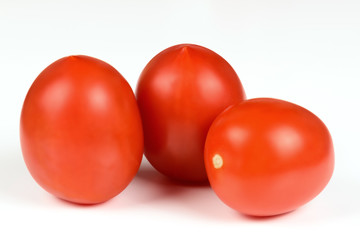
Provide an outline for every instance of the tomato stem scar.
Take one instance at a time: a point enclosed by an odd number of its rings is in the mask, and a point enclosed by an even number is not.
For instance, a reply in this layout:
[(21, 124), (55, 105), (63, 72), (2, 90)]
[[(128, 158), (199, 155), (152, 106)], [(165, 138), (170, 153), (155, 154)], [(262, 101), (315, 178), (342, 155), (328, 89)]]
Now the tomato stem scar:
[(223, 165), (223, 161), (222, 157), (218, 154), (215, 154), (212, 159), (213, 165), (215, 169), (218, 169), (222, 167)]

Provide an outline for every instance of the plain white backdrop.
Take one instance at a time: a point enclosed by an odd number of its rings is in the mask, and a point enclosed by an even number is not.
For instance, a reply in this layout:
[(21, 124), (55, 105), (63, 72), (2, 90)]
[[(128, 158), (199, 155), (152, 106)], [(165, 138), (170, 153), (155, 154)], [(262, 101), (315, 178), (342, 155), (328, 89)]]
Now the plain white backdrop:
[[(294, 239), (334, 237), (338, 238), (359, 239), (360, 211), (360, 64), (360, 2), (356, 0), (263, 0), (173, 1), (90, 0), (78, 1), (0, 0), (0, 227), (0, 239), (178, 239), (191, 238), (252, 239)], [(19, 121), (22, 104), (28, 89), (35, 78), (46, 66), (59, 58), (74, 54), (83, 54), (99, 58), (113, 65), (128, 81), (134, 90), (140, 72), (151, 58), (163, 49), (179, 43), (194, 43), (210, 48), (224, 57), (233, 67), (241, 79), (248, 97), (273, 97), (293, 102), (308, 108), (323, 120), (331, 132), (335, 148), (335, 172), (327, 188), (315, 199), (303, 207), (289, 214), (268, 218), (251, 218), (243, 216), (224, 205), (208, 187), (196, 187), (176, 185), (157, 173), (145, 160), (138, 174), (129, 186), (118, 196), (103, 204), (92, 206), (79, 206), (56, 199), (38, 186), (28, 172), (23, 161), (19, 141)]]

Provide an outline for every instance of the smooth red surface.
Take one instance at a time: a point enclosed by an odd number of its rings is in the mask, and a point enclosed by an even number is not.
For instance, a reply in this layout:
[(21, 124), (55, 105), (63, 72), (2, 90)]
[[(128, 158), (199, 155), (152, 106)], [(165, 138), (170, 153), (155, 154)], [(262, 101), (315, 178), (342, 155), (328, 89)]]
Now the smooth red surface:
[[(320, 193), (328, 183), (332, 175), (334, 167), (334, 152), (330, 133), (322, 121), (309, 111), (295, 104), (280, 100), (263, 98), (247, 100), (228, 109), (218, 116), (210, 128), (205, 145), (205, 165), (211, 186), (222, 201), (232, 208), (242, 213), (250, 215), (263, 216), (275, 215), (291, 211), (308, 202)], [(216, 154), (222, 158), (222, 163), (213, 164), (213, 159)]]
[(146, 66), (139, 79), (136, 95), (144, 127), (145, 155), (149, 161), (157, 170), (171, 178), (182, 181), (203, 182), (207, 180), (203, 157), (203, 150), (207, 131), (215, 117), (228, 106), (244, 100), (245, 94), (239, 78), (231, 66), (220, 56), (207, 48), (190, 44), (181, 44), (166, 49), (154, 57)]
[(110, 65), (100, 60), (85, 56), (69, 56), (56, 61), (46, 68), (37, 78), (32, 85), (25, 99), (21, 115), (20, 130), (21, 144), (24, 160), (32, 176), (45, 190), (58, 197), (73, 202), (85, 204), (91, 204), (103, 202), (119, 194), (130, 182), (139, 168), (143, 152), (143, 137), (141, 121), (134, 94), (125, 79)]

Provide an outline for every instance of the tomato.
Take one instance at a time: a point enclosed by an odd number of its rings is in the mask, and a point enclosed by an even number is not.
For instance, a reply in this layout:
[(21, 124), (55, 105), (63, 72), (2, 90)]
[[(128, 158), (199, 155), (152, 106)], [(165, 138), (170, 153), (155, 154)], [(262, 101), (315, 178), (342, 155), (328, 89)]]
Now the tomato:
[(50, 193), (62, 199), (83, 204), (93, 204), (103, 202), (119, 194), (129, 183), (135, 175), (140, 165), (143, 152), (143, 137), (141, 121), (134, 94), (125, 79), (110, 65), (100, 60), (86, 56), (70, 56), (61, 59), (51, 64), (39, 75), (30, 88), (23, 105), (20, 124), (21, 145), (24, 159), (29, 171), (38, 184)]
[(332, 141), (329, 131), (321, 120), (311, 112), (297, 105), (281, 100), (265, 98), (246, 100), (231, 107), (219, 115), (210, 127), (205, 144), (205, 164), (211, 187), (223, 202), (232, 208), (247, 215), (266, 216), (281, 214), (291, 211), (308, 202), (320, 193), (328, 183), (332, 175), (334, 167), (334, 153)]
[(228, 106), (244, 100), (245, 96), (243, 88), (239, 78), (231, 66), (220, 56), (207, 48), (190, 44), (181, 44), (166, 49), (154, 57), (146, 66), (140, 76), (136, 93), (139, 109), (142, 117), (144, 132), (144, 149), (146, 158), (158, 171), (171, 178), (176, 180), (192, 182), (206, 182), (207, 178), (204, 163), (203, 152), (207, 131), (215, 117)]

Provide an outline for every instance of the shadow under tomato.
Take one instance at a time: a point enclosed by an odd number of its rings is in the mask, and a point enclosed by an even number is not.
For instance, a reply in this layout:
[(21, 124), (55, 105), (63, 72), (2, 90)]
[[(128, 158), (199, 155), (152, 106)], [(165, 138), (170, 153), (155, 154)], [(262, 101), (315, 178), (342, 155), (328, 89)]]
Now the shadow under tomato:
[(164, 175), (160, 173), (154, 168), (150, 165), (146, 163), (143, 163), (139, 170), (139, 171), (136, 176), (136, 178), (141, 179), (145, 181), (154, 182), (160, 184), (176, 186), (183, 187), (197, 188), (201, 188), (203, 187), (207, 188), (210, 186), (208, 182), (185, 182), (174, 179), (169, 178)]
[(256, 222), (262, 222), (278, 220), (288, 216), (297, 211), (295, 210), (293, 210), (288, 212), (280, 214), (268, 216), (256, 216), (239, 213), (237, 214), (241, 215), (241, 217), (247, 220), (253, 221)]
[(169, 199), (176, 199), (180, 196), (186, 193), (189, 189), (206, 188), (210, 187), (207, 185), (192, 185), (187, 183), (183, 183), (176, 181), (171, 180), (158, 172), (153, 168), (149, 164), (143, 163), (140, 168), (137, 174), (131, 183), (121, 194), (116, 197), (120, 202), (121, 205), (127, 202), (131, 202), (131, 204), (147, 204), (155, 202), (165, 202)]
[(223, 204), (208, 185), (196, 185), (180, 183), (169, 179), (156, 171), (145, 159), (138, 173), (128, 187), (120, 194), (107, 202), (93, 205), (79, 204), (73, 203), (54, 197), (41, 188), (32, 178), (27, 170), (19, 149), (10, 149), (0, 153), (0, 194), (1, 204), (16, 205), (30, 205), (35, 207), (48, 208), (54, 207), (54, 205), (84, 209), (92, 208), (101, 209), (108, 211), (120, 210), (121, 211), (131, 211), (135, 208), (148, 207), (154, 208), (158, 211), (174, 212), (173, 214), (183, 214), (202, 219), (208, 219), (216, 221), (237, 222), (241, 223), (244, 220), (256, 222), (273, 221), (282, 221), (311, 224), (312, 223), (357, 214), (360, 210), (360, 192), (355, 190), (360, 188), (360, 183), (354, 180), (350, 177), (346, 178), (342, 176), (334, 176), (331, 182), (321, 194), (309, 203), (290, 213), (267, 217), (257, 217), (244, 215), (237, 212)]
[[(196, 185), (183, 183), (171, 180), (158, 172), (144, 159), (143, 163), (138, 173), (133, 181), (127, 189), (116, 198), (112, 203), (124, 208), (150, 204), (160, 211), (169, 211), (175, 214), (183, 214), (200, 218), (212, 219), (217, 221), (236, 222), (242, 222), (242, 220), (255, 222), (280, 221), (299, 223), (306, 223), (325, 220), (345, 215), (351, 215), (360, 208), (353, 209), (354, 204), (344, 205), (343, 200), (339, 196), (335, 196), (339, 191), (330, 186), (325, 189), (326, 199), (321, 200), (323, 193), (308, 203), (301, 207), (290, 212), (272, 216), (252, 216), (241, 214), (225, 205), (215, 194), (209, 185)], [(360, 200), (360, 194), (352, 197), (351, 201), (355, 202)], [(337, 187), (343, 185), (342, 183), (337, 183)]]
[(168, 196), (172, 196), (177, 194), (182, 190), (181, 186), (177, 187), (173, 182), (160, 174), (150, 167), (144, 166), (142, 165), (139, 170), (137, 174), (128, 186), (120, 193), (116, 196), (109, 200), (104, 202), (92, 204), (84, 204), (72, 202), (61, 198), (54, 197), (59, 203), (64, 204), (70, 207), (87, 208), (100, 208), (112, 210), (121, 208), (120, 209), (124, 210), (128, 208), (137, 207), (143, 204), (148, 204), (154, 201), (165, 199)]
[(58, 203), (66, 205), (70, 207), (79, 208), (94, 208), (100, 206), (104, 203), (106, 203), (107, 202), (95, 203), (88, 203), (90, 204), (82, 203), (78, 203), (70, 201), (61, 198), (55, 197), (57, 196), (52, 196)]
[(118, 208), (125, 209), (129, 208), (148, 207), (148, 204), (158, 212), (172, 213), (178, 215), (194, 216), (200, 218), (213, 219), (217, 221), (222, 220), (238, 220), (239, 218), (236, 212), (224, 205), (217, 197), (208, 183), (197, 184), (187, 183), (172, 180), (163, 175), (156, 170), (144, 159), (141, 167), (138, 173), (132, 182), (122, 193), (109, 203), (109, 209)]

